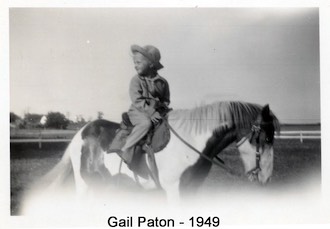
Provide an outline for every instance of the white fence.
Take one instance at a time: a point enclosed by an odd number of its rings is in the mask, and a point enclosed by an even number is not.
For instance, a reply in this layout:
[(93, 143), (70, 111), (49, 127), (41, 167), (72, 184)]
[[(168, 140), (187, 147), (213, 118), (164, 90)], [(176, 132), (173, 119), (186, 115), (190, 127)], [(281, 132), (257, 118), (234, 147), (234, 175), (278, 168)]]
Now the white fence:
[(300, 139), (300, 142), (304, 143), (303, 142), (304, 139), (321, 139), (321, 131), (304, 131), (300, 130), (302, 131), (282, 131), (281, 130), (280, 135), (275, 135), (275, 138), (282, 139)]

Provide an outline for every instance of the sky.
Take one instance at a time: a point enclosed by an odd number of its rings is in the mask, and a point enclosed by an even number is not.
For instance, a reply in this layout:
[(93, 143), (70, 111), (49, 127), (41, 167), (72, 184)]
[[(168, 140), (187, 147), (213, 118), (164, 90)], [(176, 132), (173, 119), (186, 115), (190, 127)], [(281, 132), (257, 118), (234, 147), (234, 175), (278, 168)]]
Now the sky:
[(50, 111), (60, 111), (73, 121), (77, 115), (81, 115), (86, 119), (96, 118), (98, 111), (102, 111), (105, 118), (115, 121), (120, 121), (120, 115), (130, 107), (128, 92), (130, 79), (136, 74), (129, 49), (132, 44), (145, 45), (150, 44), (158, 47), (162, 55), (161, 62), (165, 67), (158, 73), (167, 79), (170, 85), (171, 97), (171, 105), (174, 109), (191, 108), (216, 101), (229, 100), (237, 100), (261, 104), (269, 104), (282, 123), (320, 123), (320, 85), (319, 14), (317, 8), (174, 8), (170, 9), (162, 8), (29, 8), (13, 8), (9, 10), (10, 60), (10, 110), (21, 116), (26, 112), (45, 114)]

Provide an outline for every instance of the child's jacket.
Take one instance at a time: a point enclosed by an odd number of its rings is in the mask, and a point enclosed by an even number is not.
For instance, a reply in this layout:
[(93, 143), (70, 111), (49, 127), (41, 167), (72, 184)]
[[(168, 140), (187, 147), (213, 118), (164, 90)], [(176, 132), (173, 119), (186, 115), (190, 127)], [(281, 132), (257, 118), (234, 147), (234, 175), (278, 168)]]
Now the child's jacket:
[(132, 103), (130, 108), (130, 112), (136, 110), (145, 113), (150, 117), (156, 110), (155, 103), (151, 100), (155, 100), (168, 106), (170, 102), (170, 95), (168, 82), (162, 77), (157, 74), (154, 78), (149, 78), (137, 75), (133, 77), (130, 83), (129, 93)]

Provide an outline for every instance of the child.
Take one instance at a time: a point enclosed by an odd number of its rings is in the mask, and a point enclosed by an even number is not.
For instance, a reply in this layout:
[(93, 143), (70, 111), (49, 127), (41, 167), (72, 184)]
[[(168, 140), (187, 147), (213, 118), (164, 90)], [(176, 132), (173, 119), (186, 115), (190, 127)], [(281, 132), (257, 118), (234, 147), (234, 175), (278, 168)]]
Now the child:
[(167, 82), (163, 77), (159, 76), (157, 71), (164, 67), (159, 61), (161, 57), (159, 50), (156, 47), (149, 45), (142, 47), (136, 45), (132, 45), (131, 50), (133, 54), (133, 59), (137, 75), (134, 76), (130, 82), (129, 93), (132, 103), (128, 112), (130, 120), (134, 127), (131, 133), (128, 137), (126, 143), (122, 149), (122, 159), (129, 165), (133, 157), (135, 145), (146, 135), (152, 126), (152, 124), (157, 124), (166, 113), (162, 114), (160, 107), (167, 107), (170, 102), (170, 97), (169, 86)]

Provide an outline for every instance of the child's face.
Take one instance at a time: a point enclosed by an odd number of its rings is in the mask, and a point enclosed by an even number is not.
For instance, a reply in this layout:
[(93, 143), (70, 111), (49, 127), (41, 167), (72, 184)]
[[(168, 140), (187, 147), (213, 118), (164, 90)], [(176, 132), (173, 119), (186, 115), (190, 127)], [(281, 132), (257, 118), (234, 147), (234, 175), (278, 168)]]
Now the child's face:
[(133, 58), (134, 63), (135, 67), (136, 70), (139, 75), (144, 76), (149, 74), (151, 70), (151, 64), (149, 60), (144, 56), (140, 53), (136, 52), (138, 53), (134, 53)]

